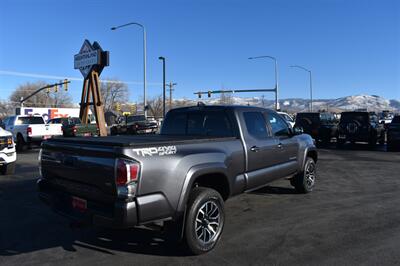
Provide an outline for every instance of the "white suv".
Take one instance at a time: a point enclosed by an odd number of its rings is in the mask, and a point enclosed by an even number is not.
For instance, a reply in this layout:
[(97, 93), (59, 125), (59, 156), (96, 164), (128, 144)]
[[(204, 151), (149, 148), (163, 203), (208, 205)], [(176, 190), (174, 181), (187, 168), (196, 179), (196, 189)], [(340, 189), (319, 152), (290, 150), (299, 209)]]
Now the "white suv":
[(14, 174), (15, 168), (16, 154), (15, 145), (14, 143), (12, 134), (9, 132), (0, 127), (0, 170), (1, 174)]

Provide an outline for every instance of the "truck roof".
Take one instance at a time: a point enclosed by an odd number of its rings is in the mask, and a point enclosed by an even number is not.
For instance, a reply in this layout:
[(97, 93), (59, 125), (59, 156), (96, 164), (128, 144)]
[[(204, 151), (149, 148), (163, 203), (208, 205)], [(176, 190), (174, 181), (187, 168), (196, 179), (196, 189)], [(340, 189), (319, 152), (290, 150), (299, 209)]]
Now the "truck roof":
[(170, 111), (179, 111), (198, 110), (229, 110), (248, 109), (260, 109), (269, 111), (273, 111), (270, 109), (255, 106), (237, 105), (198, 105), (196, 106), (192, 106), (182, 107), (176, 108)]

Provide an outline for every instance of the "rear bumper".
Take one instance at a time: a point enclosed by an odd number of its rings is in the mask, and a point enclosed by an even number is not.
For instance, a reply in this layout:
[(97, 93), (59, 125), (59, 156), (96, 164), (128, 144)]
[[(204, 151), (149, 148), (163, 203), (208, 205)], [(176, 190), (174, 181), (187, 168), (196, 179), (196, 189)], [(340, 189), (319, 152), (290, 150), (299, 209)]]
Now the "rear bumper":
[(171, 218), (171, 209), (165, 197), (159, 193), (138, 197), (131, 201), (117, 200), (111, 203), (104, 203), (87, 200), (87, 210), (83, 212), (76, 210), (72, 208), (72, 195), (56, 188), (52, 186), (44, 179), (39, 179), (37, 182), (39, 199), (51, 207), (53, 211), (70, 219), (71, 220), (96, 226), (121, 229), (134, 227), (138, 225), (155, 221), (167, 219)]

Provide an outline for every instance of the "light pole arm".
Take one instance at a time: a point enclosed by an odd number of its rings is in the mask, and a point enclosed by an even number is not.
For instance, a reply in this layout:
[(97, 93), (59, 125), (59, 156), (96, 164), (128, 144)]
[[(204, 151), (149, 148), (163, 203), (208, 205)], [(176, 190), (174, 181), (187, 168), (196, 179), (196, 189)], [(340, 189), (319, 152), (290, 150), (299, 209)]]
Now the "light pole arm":
[(289, 67), (298, 68), (308, 72), (309, 74), (310, 93), (310, 112), (314, 111), (313, 110), (313, 97), (312, 80), (312, 71), (304, 67), (297, 65), (292, 65)]
[(146, 32), (146, 28), (142, 24), (135, 22), (131, 22), (129, 23), (114, 27), (111, 28), (111, 30), (116, 30), (120, 28), (132, 25), (135, 25), (141, 27), (143, 31), (143, 75), (144, 81), (143, 86), (144, 90), (143, 101), (143, 106), (145, 118), (147, 119), (147, 108), (146, 110), (147, 103), (147, 99), (146, 95), (147, 89), (146, 90), (147, 84), (146, 70), (147, 68), (147, 51), (146, 46), (147, 48), (146, 39), (147, 39)]
[(268, 58), (274, 60), (275, 66), (275, 108), (278, 112), (279, 108), (278, 95), (279, 88), (278, 81), (278, 71), (277, 60), (276, 58), (272, 56), (265, 55), (263, 56), (250, 57), (247, 59), (253, 60), (251, 59)]

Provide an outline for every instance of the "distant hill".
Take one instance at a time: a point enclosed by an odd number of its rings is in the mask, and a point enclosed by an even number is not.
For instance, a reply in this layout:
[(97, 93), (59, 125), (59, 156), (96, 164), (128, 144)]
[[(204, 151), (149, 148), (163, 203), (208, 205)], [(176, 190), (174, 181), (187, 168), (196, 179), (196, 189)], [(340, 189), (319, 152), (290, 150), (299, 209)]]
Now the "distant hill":
[[(337, 112), (354, 110), (359, 109), (366, 109), (369, 111), (377, 111), (388, 110), (400, 113), (400, 101), (395, 99), (389, 100), (379, 96), (373, 95), (355, 95), (353, 96), (348, 96), (335, 99), (317, 99), (313, 100), (313, 111), (322, 110), (327, 110)], [(223, 103), (230, 104), (263, 106), (267, 108), (274, 108), (274, 101), (269, 99), (264, 99), (261, 97), (249, 97), (251, 98), (234, 97), (225, 95), (222, 97), (203, 98), (196, 100), (188, 100), (184, 99), (176, 100), (177, 104), (179, 102), (184, 103), (184, 105), (192, 105), (200, 101), (204, 102), (206, 104), (219, 104)], [(309, 105), (309, 99), (295, 98), (279, 99), (279, 101), (281, 110), (292, 112), (308, 111)]]

